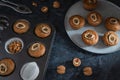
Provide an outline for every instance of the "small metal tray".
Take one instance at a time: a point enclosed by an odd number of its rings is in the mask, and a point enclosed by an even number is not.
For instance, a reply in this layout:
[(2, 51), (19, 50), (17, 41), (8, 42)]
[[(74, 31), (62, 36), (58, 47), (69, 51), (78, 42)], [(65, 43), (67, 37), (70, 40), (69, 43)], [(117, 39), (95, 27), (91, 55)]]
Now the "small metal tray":
[[(4, 58), (9, 58), (14, 60), (16, 67), (13, 73), (7, 76), (0, 76), (0, 80), (22, 80), (21, 76), (20, 75), (20, 71), (22, 67), (25, 63), (32, 62), (36, 62), (38, 64), (40, 71), (40, 73), (36, 80), (43, 80), (47, 65), (47, 64), (49, 57), (50, 53), (54, 38), (55, 32), (55, 30), (53, 26), (46, 20), (45, 21), (40, 18), (38, 18), (40, 17), (35, 15), (27, 16), (22, 16), (24, 15), (20, 16), (19, 14), (19, 16), (4, 14), (0, 14), (0, 16), (6, 16), (8, 19), (10, 25), (7, 27), (0, 26), (0, 60)], [(12, 38), (15, 37), (22, 39), (24, 43), (24, 47), (21, 52), (16, 54), (12, 55), (8, 53), (7, 52), (5, 49), (5, 44), (7, 40)], [(39, 58), (33, 58), (28, 55), (27, 51), (29, 47), (32, 43), (33, 43), (36, 42), (40, 42), (44, 44), (46, 48), (46, 52), (45, 55)], [(40, 23), (47, 23), (51, 25), (51, 29), (52, 29), (51, 35), (46, 38), (43, 39), (38, 37), (34, 34), (34, 30), (37, 24), (39, 24)], [(30, 23), (30, 27), (29, 31), (23, 34), (17, 34), (13, 31), (12, 27), (15, 21), (21, 19), (25, 19), (29, 21)]]

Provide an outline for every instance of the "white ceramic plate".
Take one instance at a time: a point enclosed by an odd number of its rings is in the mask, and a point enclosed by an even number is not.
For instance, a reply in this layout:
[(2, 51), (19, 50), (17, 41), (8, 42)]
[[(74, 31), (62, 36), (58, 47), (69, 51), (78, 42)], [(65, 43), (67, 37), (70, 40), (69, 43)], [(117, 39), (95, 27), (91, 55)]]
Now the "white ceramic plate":
[[(80, 1), (76, 3), (72, 6), (70, 8), (67, 12), (65, 18), (65, 28), (68, 35), (73, 42), (74, 43), (81, 48), (85, 50), (93, 53), (102, 54), (107, 54), (120, 50), (120, 43), (119, 41), (118, 45), (110, 47), (104, 45), (102, 40), (101, 37), (105, 34), (103, 33), (107, 32), (106, 28), (104, 26), (105, 19), (108, 17), (116, 17), (120, 19), (120, 8), (114, 4), (108, 1), (104, 0), (98, 0), (98, 5), (95, 11), (98, 11), (103, 17), (103, 23), (100, 25), (96, 27), (90, 26), (87, 22), (86, 25), (84, 27), (78, 30), (73, 30), (71, 27), (69, 23), (69, 18), (73, 15), (80, 15), (84, 17), (85, 19), (87, 15), (90, 11), (85, 10), (83, 7), (82, 1)], [(86, 30), (88, 30), (89, 29), (94, 30), (99, 34), (99, 38), (100, 38), (98, 43), (96, 45), (92, 46), (88, 46), (84, 44), (81, 38), (81, 34)], [(117, 32), (116, 32), (119, 36), (120, 39), (120, 31), (119, 31)]]

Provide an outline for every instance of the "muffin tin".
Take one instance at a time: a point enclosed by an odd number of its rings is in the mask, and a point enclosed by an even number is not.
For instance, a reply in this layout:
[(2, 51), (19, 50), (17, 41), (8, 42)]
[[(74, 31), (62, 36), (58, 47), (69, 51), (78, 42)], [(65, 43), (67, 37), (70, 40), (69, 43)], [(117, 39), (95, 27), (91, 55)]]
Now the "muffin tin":
[[(44, 79), (44, 75), (46, 70), (47, 64), (49, 57), (51, 48), (54, 38), (55, 33), (55, 29), (53, 28), (52, 24), (51, 24), (47, 21), (46, 20), (44, 21), (40, 18), (39, 17), (34, 15), (28, 16), (18, 16), (5, 14), (1, 14), (0, 16), (0, 20), (1, 19), (3, 19), (3, 23), (1, 23), (0, 24), (0, 60), (4, 59), (5, 58), (9, 58), (14, 60), (16, 66), (14, 72), (11, 74), (7, 76), (0, 76), (0, 80), (14, 80), (14, 79), (18, 80), (22, 80), (21, 76), (20, 75), (20, 71), (23, 65), (30, 62), (36, 62), (38, 64), (40, 71), (40, 73), (36, 80), (42, 80)], [(34, 43), (35, 42), (40, 42), (44, 44), (46, 48), (46, 50), (45, 55), (39, 58), (34, 58), (28, 55), (28, 49), (32, 43)], [(34, 30), (37, 24), (39, 24), (40, 23), (48, 23), (50, 26), (52, 30), (51, 34), (49, 34), (51, 35), (45, 38), (40, 38), (35, 35)], [(26, 33), (22, 34), (18, 34), (14, 32), (12, 27), (15, 22), (16, 21), (20, 19), (24, 19), (29, 21), (30, 23), (30, 28)], [(9, 43), (5, 43), (9, 40), (11, 41), (13, 39), (18, 39), (22, 40), (22, 44), (23, 46), (22, 50), (18, 53), (14, 54), (9, 54), (7, 50), (6, 52), (6, 46), (4, 46), (8, 44)], [(1, 20), (0, 21), (1, 22)]]

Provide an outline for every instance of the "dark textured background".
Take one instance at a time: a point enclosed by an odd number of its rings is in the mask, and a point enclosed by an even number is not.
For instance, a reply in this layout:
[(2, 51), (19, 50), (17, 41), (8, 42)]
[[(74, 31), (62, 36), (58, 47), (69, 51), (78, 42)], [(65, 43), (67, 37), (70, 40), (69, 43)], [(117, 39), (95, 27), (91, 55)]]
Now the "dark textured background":
[[(32, 7), (29, 7), (34, 11), (32, 15), (38, 15), (40, 16), (37, 18), (41, 18), (43, 20), (48, 20), (53, 24), (56, 29), (56, 35), (55, 39), (51, 53), (50, 59), (49, 60), (47, 72), (45, 78), (45, 80), (96, 80), (120, 80), (120, 60), (120, 51), (111, 54), (105, 55), (101, 55), (93, 54), (89, 52), (83, 50), (78, 47), (70, 40), (65, 31), (64, 22), (64, 17), (69, 7), (79, 0), (58, 0), (61, 4), (61, 8), (57, 9), (54, 9), (52, 6), (52, 2), (55, 0), (47, 0), (44, 2), (40, 2), (40, 0), (10, 0), (15, 2), (27, 4), (27, 5)], [(85, 67), (86, 66), (91, 66), (93, 69), (93, 75), (90, 77), (85, 77), (82, 72), (83, 67)], [(56, 67), (61, 64), (66, 66), (67, 69), (66, 74), (62, 75), (58, 75), (56, 72)], [(78, 57), (82, 60), (82, 64), (79, 68), (75, 68), (72, 64), (72, 60), (74, 57)], [(44, 5), (49, 7), (49, 12), (46, 14), (41, 13), (40, 10), (41, 7), (44, 6)], [(34, 8), (31, 5), (32, 1), (34, 1), (39, 2), (39, 6), (36, 8)], [(120, 0), (108, 0), (120, 6)], [(4, 9), (4, 10), (7, 14), (11, 9)], [(21, 14), (14, 13), (14, 14), (19, 16)], [(28, 16), (30, 16), (29, 14)]]
[[(52, 20), (51, 20), (54, 25), (55, 25), (57, 33), (56, 36), (54, 44), (52, 49), (51, 56), (50, 58), (48, 67), (46, 77), (45, 75), (45, 80), (95, 80), (96, 77), (96, 80), (120, 80), (120, 61), (120, 51), (118, 51), (118, 52), (106, 55), (101, 55), (93, 54), (89, 52), (83, 50), (79, 48), (75, 45), (72, 42), (66, 34), (64, 26), (64, 17), (66, 12), (70, 6), (80, 0), (61, 0), (61, 5), (62, 3), (61, 9), (50, 9), (51, 11), (51, 16), (50, 16)], [(82, 72), (83, 67), (85, 67), (86, 66), (91, 66), (93, 69), (94, 74), (90, 77), (85, 77)], [(61, 64), (66, 66), (67, 69), (66, 74), (62, 75), (58, 75), (56, 72), (56, 67)], [(74, 57), (78, 57), (82, 60), (82, 64), (79, 68), (75, 68), (72, 64), (72, 60)], [(119, 7), (120, 2), (119, 2), (120, 0), (108, 0), (118, 5)], [(53, 17), (54, 16), (56, 17)]]

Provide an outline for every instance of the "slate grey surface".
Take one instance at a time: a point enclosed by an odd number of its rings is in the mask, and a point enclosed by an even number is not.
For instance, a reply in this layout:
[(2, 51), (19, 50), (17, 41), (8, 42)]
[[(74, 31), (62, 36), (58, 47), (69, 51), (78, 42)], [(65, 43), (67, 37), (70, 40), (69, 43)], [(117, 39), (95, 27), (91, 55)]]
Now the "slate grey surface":
[[(61, 0), (61, 1), (63, 4), (62, 9), (57, 10), (53, 11), (54, 17), (56, 14), (56, 16), (52, 22), (53, 22), (56, 28), (57, 33), (56, 36), (52, 51), (51, 56), (50, 58), (48, 67), (46, 77), (45, 75), (45, 80), (96, 80), (120, 80), (120, 71), (119, 69), (120, 65), (119, 60), (120, 62), (120, 51), (111, 54), (105, 55), (99, 55), (90, 53), (79, 48), (75, 45), (74, 44), (69, 38), (66, 33), (64, 27), (64, 17), (65, 13), (69, 7), (70, 5), (74, 4), (74, 3), (79, 0)], [(85, 67), (86, 66), (91, 66), (93, 69), (93, 75), (90, 77), (85, 77), (82, 72), (83, 67)], [(66, 74), (62, 75), (58, 75), (56, 72), (56, 67), (61, 64), (66, 66), (67, 70)], [(82, 62), (82, 65), (78, 68), (73, 67), (72, 63), (72, 59), (75, 57), (77, 57), (81, 58)], [(120, 0), (108, 0), (118, 5), (119, 6)]]
[[(37, 15), (36, 14), (36, 13), (41, 16), (38, 18), (42, 18), (44, 20), (48, 20), (55, 26), (56, 30), (56, 35), (55, 39), (51, 53), (50, 59), (49, 60), (47, 72), (45, 78), (45, 80), (95, 80), (96, 77), (96, 80), (120, 80), (120, 69), (119, 71), (120, 65), (120, 51), (111, 54), (105, 55), (99, 55), (90, 53), (81, 49), (74, 44), (67, 35), (65, 31), (64, 22), (64, 20), (65, 14), (69, 7), (79, 0), (58, 0), (61, 4), (62, 5), (60, 9), (54, 9), (52, 6), (52, 2), (55, 0), (46, 0), (46, 2), (40, 2), (40, 0), (10, 0), (13, 1), (26, 4), (29, 5), (31, 5), (31, 2), (33, 1), (39, 2), (39, 6), (39, 8), (37, 8), (29, 7), (33, 10), (33, 14)], [(90, 77), (85, 77), (82, 72), (83, 67), (85, 67), (86, 66), (91, 66), (93, 69), (94, 74)], [(58, 75), (56, 72), (56, 67), (61, 64), (66, 66), (67, 69), (66, 74), (62, 75)], [(71, 62), (74, 57), (78, 57), (81, 58), (82, 62), (82, 65), (78, 68), (73, 67), (72, 62)], [(40, 10), (41, 7), (44, 6), (44, 5), (49, 7), (49, 12), (46, 14), (41, 13)], [(120, 0), (108, 0), (110, 1), (120, 6)], [(4, 10), (4, 11), (9, 12), (10, 10), (9, 8), (8, 10)], [(15, 13), (16, 15), (18, 14), (16, 13)]]

